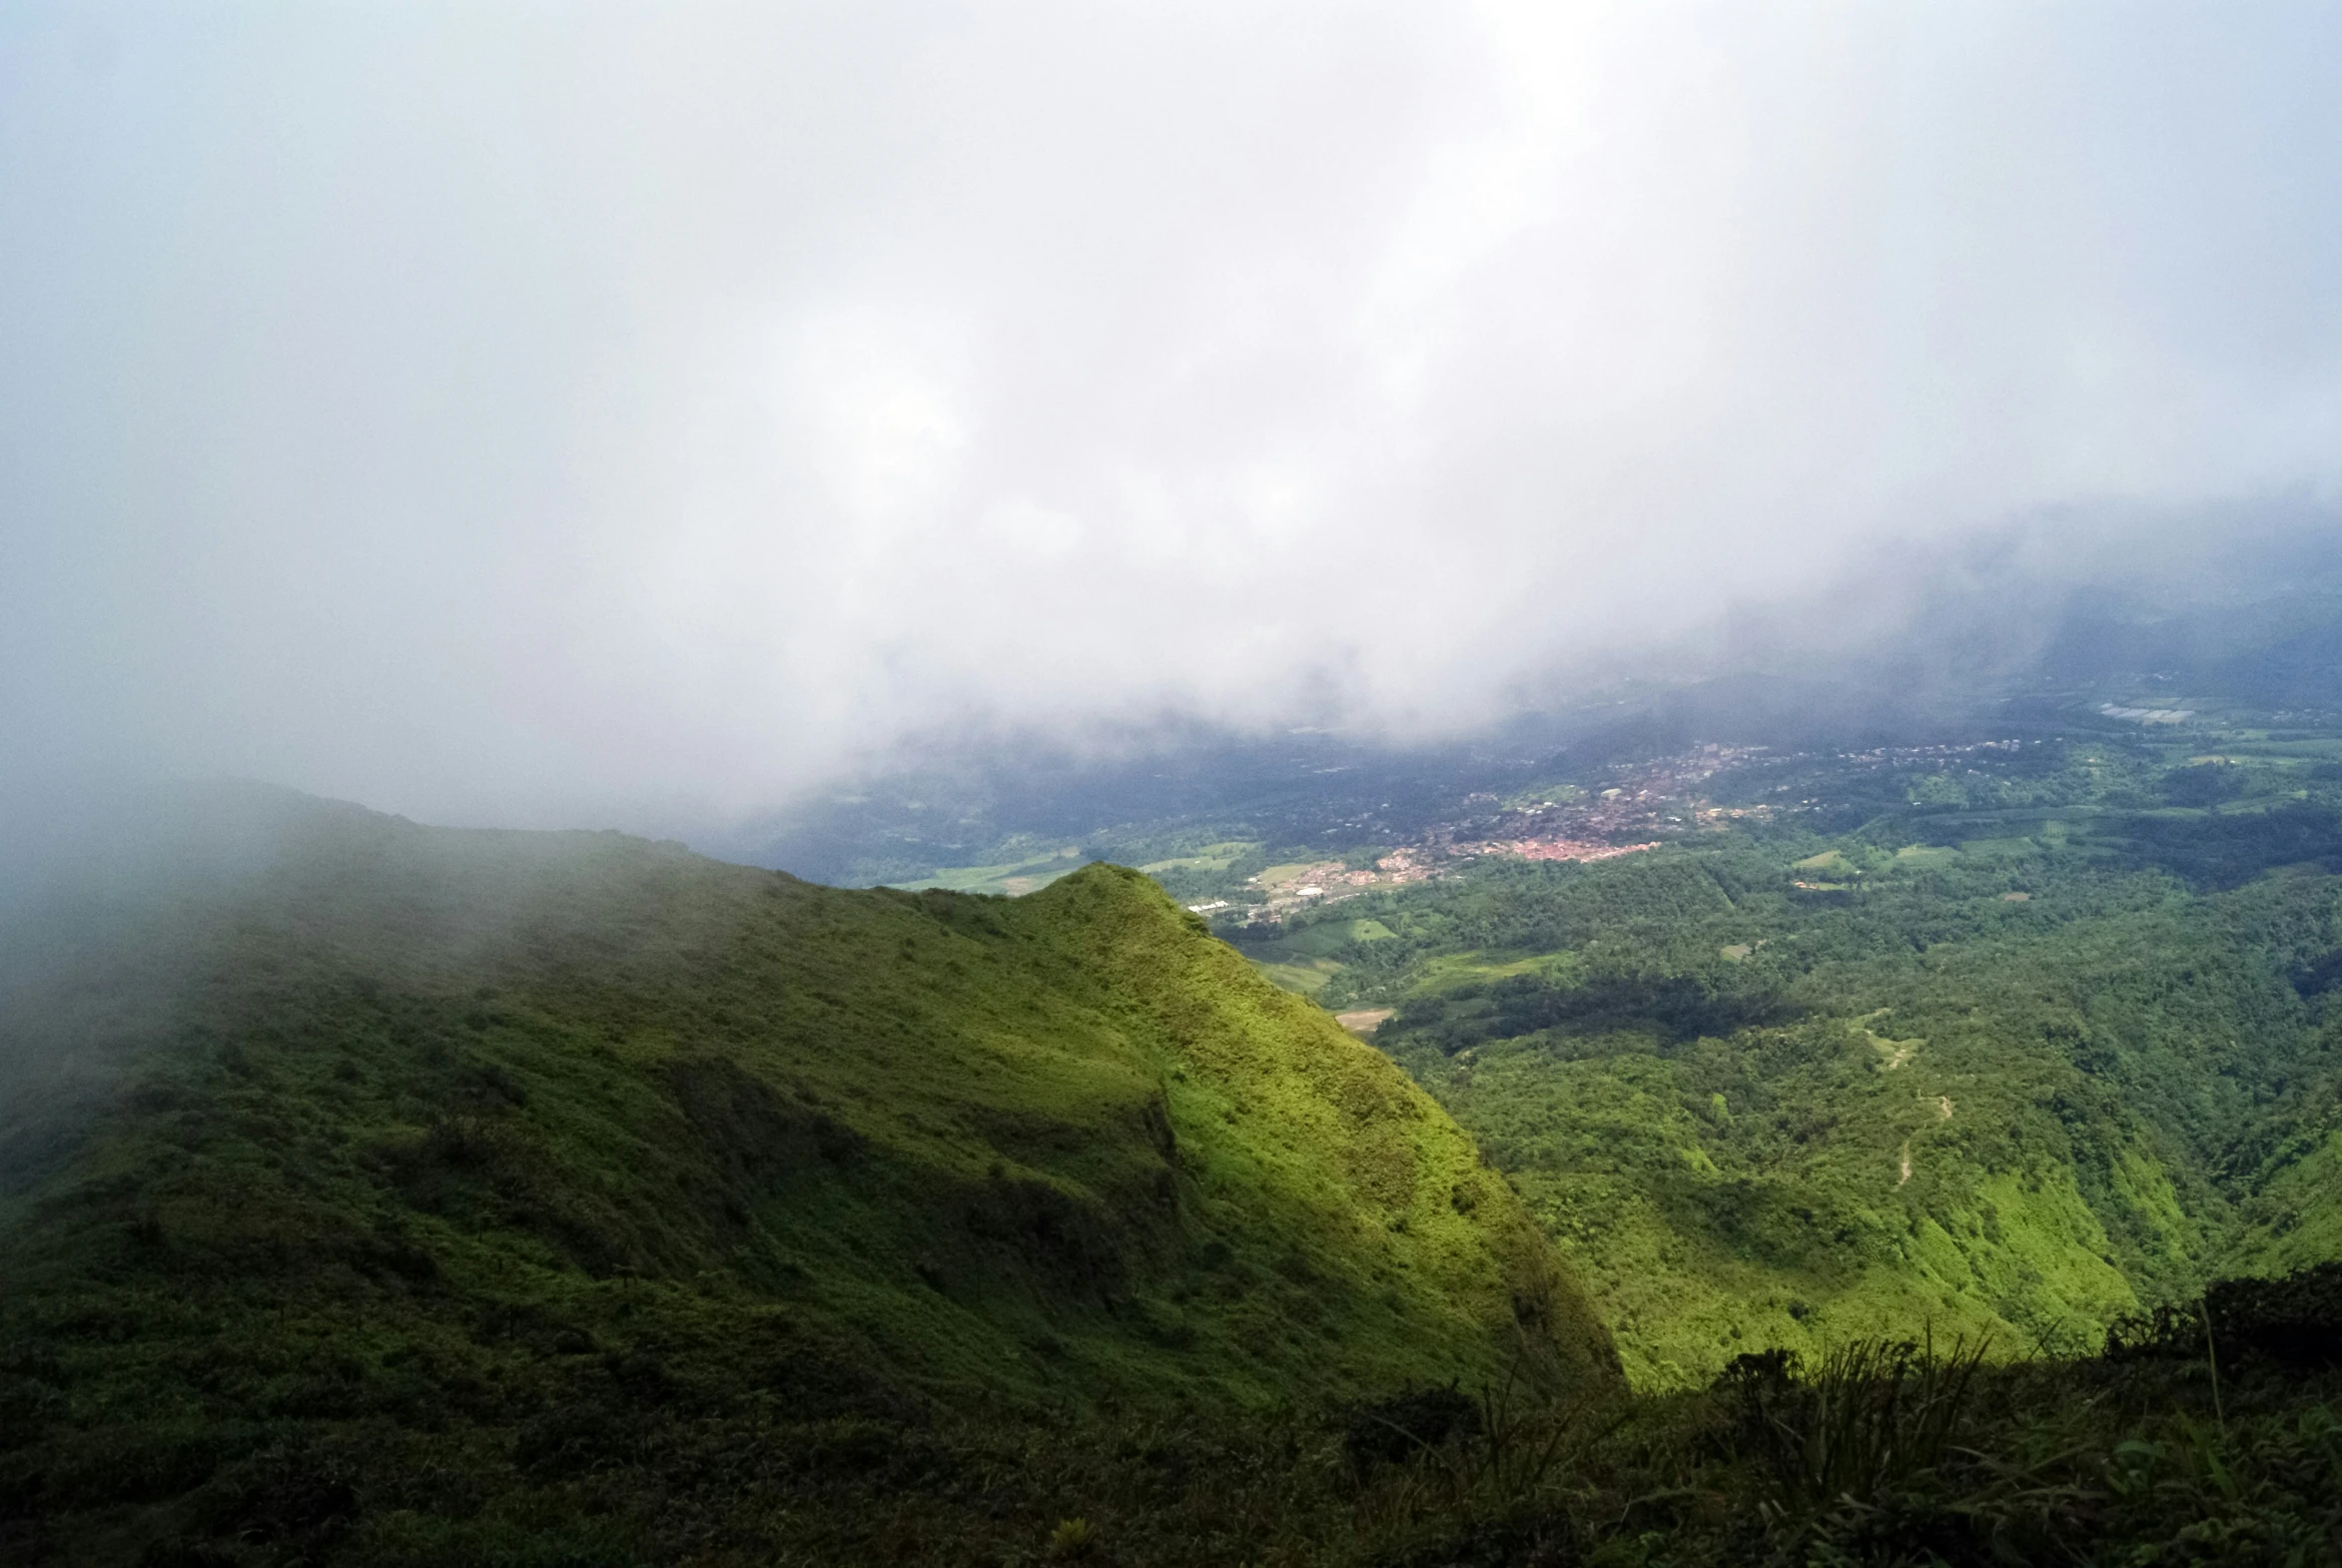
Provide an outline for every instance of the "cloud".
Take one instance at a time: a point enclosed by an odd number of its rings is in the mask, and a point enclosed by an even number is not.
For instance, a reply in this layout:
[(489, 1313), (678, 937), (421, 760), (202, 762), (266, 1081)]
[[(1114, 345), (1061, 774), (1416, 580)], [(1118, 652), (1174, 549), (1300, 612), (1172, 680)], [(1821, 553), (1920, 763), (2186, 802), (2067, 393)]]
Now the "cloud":
[(1078, 726), (1171, 712), (1240, 725), (1335, 721), (1409, 735), (1482, 721), (1557, 661), (1672, 638), (1734, 601), (1795, 593), (1866, 553), (2091, 505), (2184, 511), (2282, 491), (2331, 497), (2342, 454), (2342, 116), (2324, 79), (2342, 21), (2322, 6), (1134, 5), (13, 8), (0, 27), (0, 718), (25, 754), (260, 775), (444, 820), (677, 822), (756, 810), (937, 725)]

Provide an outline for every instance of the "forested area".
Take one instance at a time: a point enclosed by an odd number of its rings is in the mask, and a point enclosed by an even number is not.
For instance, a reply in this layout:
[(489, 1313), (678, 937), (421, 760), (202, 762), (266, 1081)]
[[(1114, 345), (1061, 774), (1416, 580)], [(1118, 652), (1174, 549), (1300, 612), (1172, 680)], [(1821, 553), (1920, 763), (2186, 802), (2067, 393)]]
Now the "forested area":
[[(2083, 1354), (2123, 1312), (2191, 1297), (2215, 1274), (2315, 1263), (2330, 1251), (2331, 1151), (2342, 1072), (2342, 881), (2328, 867), (2342, 845), (2322, 766), (2180, 762), (2105, 746), (2041, 746), (1929, 767), (1855, 758), (1766, 760), (1723, 782), (1718, 800), (1823, 796), (1816, 811), (1689, 836), (1660, 851), (1588, 865), (1490, 860), (1457, 877), (1343, 904), (1341, 916), (1375, 936), (1342, 946), (1321, 1003), (1397, 1010), (1374, 1037), (1471, 1130), (1586, 1273), (1632, 1371), (1652, 1386), (1698, 1382), (1750, 1347), (1822, 1348), (1866, 1332), (1989, 1334), (2003, 1354)], [(1849, 832), (1816, 830), (1859, 809), (1873, 813)]]

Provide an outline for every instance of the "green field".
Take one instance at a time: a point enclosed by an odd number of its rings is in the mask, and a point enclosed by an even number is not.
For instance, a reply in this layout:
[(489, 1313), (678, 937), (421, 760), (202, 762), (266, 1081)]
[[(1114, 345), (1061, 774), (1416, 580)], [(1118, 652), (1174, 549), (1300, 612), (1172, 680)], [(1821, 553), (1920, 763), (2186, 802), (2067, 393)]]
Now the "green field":
[(1240, 950), (1264, 977), (1281, 989), (1305, 996), (1314, 996), (1341, 969), (1334, 956), (1352, 944), (1388, 940), (1394, 934), (1374, 920), (1327, 919), (1300, 928), (1291, 934), (1245, 944)]
[(1230, 869), (1236, 862), (1261, 847), (1255, 842), (1230, 841), (1203, 845), (1191, 853), (1152, 862), (1137, 868), (1146, 874), (1157, 876), (1183, 871), (1224, 872)]
[(935, 889), (955, 892), (1003, 896), (1015, 896), (1036, 891), (1077, 869), (1083, 862), (1080, 848), (1070, 847), (1040, 856), (983, 866), (940, 868), (930, 877), (888, 884), (901, 890), (914, 892)]

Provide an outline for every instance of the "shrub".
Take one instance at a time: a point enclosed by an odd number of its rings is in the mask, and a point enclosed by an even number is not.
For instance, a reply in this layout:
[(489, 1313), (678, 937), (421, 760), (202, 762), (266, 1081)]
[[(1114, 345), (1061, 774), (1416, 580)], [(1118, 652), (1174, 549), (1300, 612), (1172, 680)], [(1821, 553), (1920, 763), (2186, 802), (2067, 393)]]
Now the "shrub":
[(1771, 1518), (1802, 1519), (1845, 1502), (1869, 1504), (1939, 1463), (1960, 1429), (1970, 1388), (1987, 1344), (1956, 1342), (1941, 1356), (1930, 1341), (1855, 1340), (1834, 1349), (1809, 1376), (1799, 1376), (1797, 1356), (1781, 1350), (1739, 1356), (1718, 1382), (1738, 1403), (1735, 1437), (1755, 1461), (1767, 1494), (1763, 1502)]

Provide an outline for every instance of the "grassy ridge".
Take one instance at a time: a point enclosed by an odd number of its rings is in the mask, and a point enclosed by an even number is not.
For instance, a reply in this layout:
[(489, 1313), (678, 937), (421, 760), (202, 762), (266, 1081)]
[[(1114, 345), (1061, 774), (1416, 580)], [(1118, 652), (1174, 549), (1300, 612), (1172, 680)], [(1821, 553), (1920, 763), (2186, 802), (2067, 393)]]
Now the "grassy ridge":
[(0, 1146), (0, 1410), (8, 1419), (0, 1502), (14, 1544), (70, 1560), (124, 1560), (162, 1541), (319, 1536), (363, 1560), (633, 1559), (688, 1512), (689, 1485), (646, 1477), (651, 1454), (699, 1456), (717, 1431), (757, 1452), (859, 1421), (918, 1423), (981, 1407), (1007, 1413), (1303, 1408), (1414, 1384), (1486, 1377), (1525, 1347), (1562, 1379), (1592, 1388), (1616, 1377), (1607, 1341), (1512, 1192), (1481, 1166), (1471, 1140), (1387, 1062), (1262, 981), (1139, 875), (1094, 865), (1023, 901), (826, 889), (617, 836), (453, 833), (313, 802), (243, 803), (234, 842), (180, 854), (161, 894), (117, 897), (40, 929), (82, 935), (8, 978), (9, 1117)]

